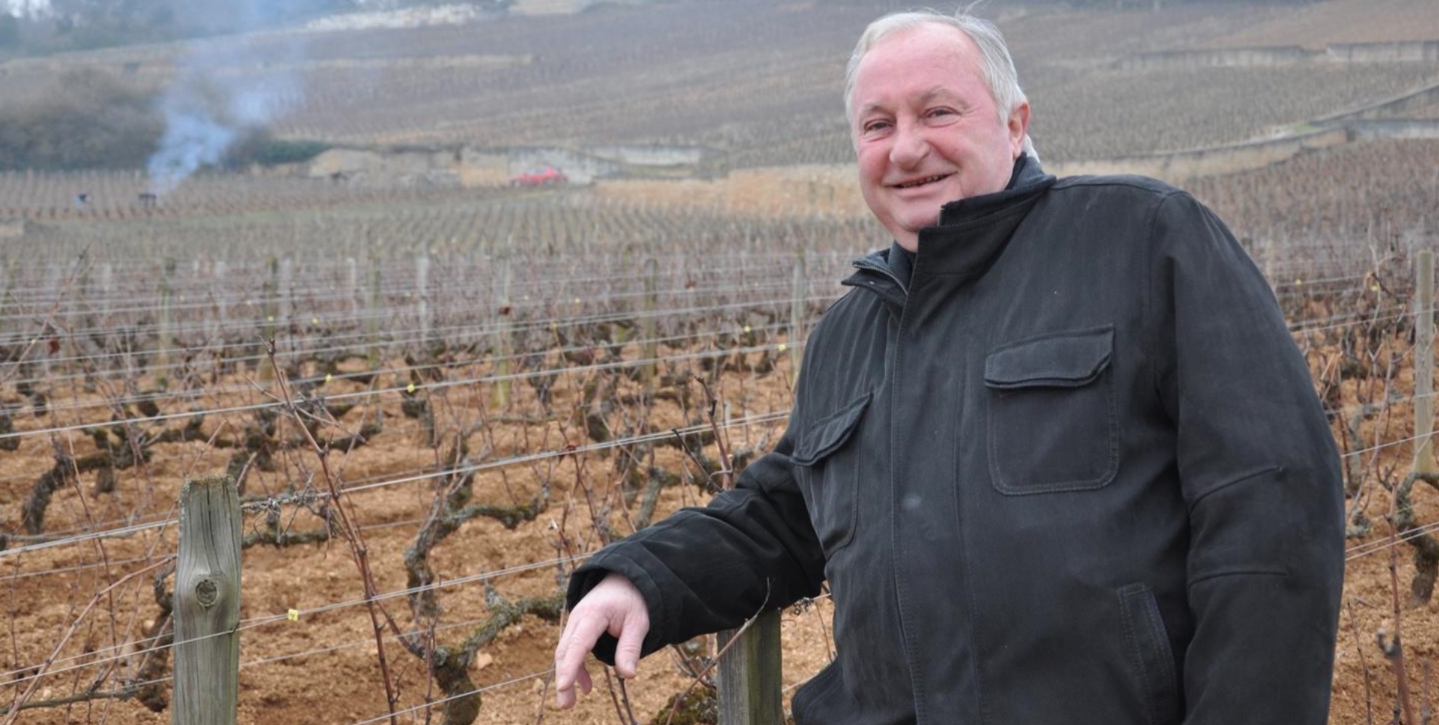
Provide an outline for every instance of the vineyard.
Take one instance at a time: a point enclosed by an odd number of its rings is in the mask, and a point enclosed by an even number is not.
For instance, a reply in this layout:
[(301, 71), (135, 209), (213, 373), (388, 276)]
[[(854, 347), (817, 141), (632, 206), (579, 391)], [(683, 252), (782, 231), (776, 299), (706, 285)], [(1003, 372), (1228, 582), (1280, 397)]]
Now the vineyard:
[[(0, 723), (167, 723), (172, 702), (178, 501), (184, 482), (220, 474), (238, 483), (243, 515), (240, 723), (665, 723), (670, 697), (710, 682), (714, 642), (699, 640), (649, 658), (631, 683), (606, 674), (574, 713), (556, 713), (549, 679), (566, 575), (591, 552), (684, 506), (704, 504), (724, 477), (772, 447), (784, 430), (806, 332), (838, 296), (851, 259), (886, 241), (857, 196), (840, 96), (849, 44), (884, 4), (690, 1), (444, 26), (336, 31), (295, 30), (214, 39), (228, 53), (217, 77), (273, 81), (300, 76), (272, 130), (287, 138), (439, 150), (653, 143), (713, 149), (691, 179), (626, 178), (540, 189), (203, 170), (161, 195), (144, 171), (0, 172), (0, 602), (11, 624), (0, 633)], [(1427, 393), (1415, 376), (1424, 309), (1414, 273), (1419, 252), (1439, 248), (1439, 138), (1351, 142), (1245, 172), (1181, 183), (1226, 220), (1269, 280), (1311, 371), (1341, 450), (1349, 510), (1348, 565), (1333, 693), (1333, 724), (1392, 722), (1402, 667), (1413, 706), (1439, 702), (1429, 669), (1439, 656), (1439, 483), (1411, 475)], [(1203, 147), (1254, 139), (1439, 81), (1439, 64), (1429, 61), (1298, 67), (1121, 69), (1119, 59), (1158, 51), (1439, 38), (1439, 29), (1394, 20), (1416, 10), (1413, 0), (1339, 0), (1302, 7), (1167, 8), (1155, 14), (1024, 5), (1001, 14), (1035, 110), (1034, 137), (1046, 162)], [(0, 63), (0, 94), (38, 99), (61, 73), (95, 67), (135, 86), (160, 89), (178, 77), (183, 47), (141, 46)], [(830, 661), (832, 608), (823, 596), (785, 611), (782, 629), (786, 696)], [(1403, 109), (1396, 118), (1432, 121), (1439, 105)]]
[[(174, 547), (176, 498), (183, 479), (226, 472), (241, 481), (246, 503), (242, 710), (250, 721), (366, 722), (387, 717), (358, 575), (341, 536), (321, 461), (343, 494), (371, 554), (371, 577), (401, 632), (430, 632), (438, 644), (474, 642), (467, 681), (483, 689), (482, 722), (531, 722), (540, 706), (559, 579), (584, 553), (685, 503), (703, 502), (718, 459), (713, 424), (741, 462), (773, 443), (782, 427), (802, 332), (842, 290), (835, 284), (853, 251), (871, 245), (879, 233), (865, 217), (819, 207), (782, 218), (606, 200), (580, 190), (538, 193), (455, 192), (435, 198), (373, 198), (315, 181), (314, 195), (278, 184), (271, 199), (230, 200), (249, 180), (197, 179), (161, 209), (61, 210), (31, 215), (41, 257), (4, 246), (4, 413), (1, 437), (9, 611), (28, 626), (10, 634), (2, 666), (13, 691), (38, 683), (30, 704), (77, 702), (25, 712), (24, 721), (152, 722), (165, 679), (166, 580)], [(1383, 492), (1411, 451), (1412, 378), (1406, 378), (1413, 310), (1408, 251), (1439, 242), (1423, 220), (1438, 189), (1432, 171), (1439, 144), (1396, 143), (1309, 157), (1257, 173), (1199, 181), (1194, 190), (1228, 217), (1272, 279), (1334, 415), (1367, 530), (1351, 541), (1351, 572), (1383, 571), (1389, 549)], [(1352, 597), (1361, 646), (1345, 640), (1336, 692), (1337, 713), (1359, 712), (1365, 655), (1376, 692), (1390, 691), (1369, 639), (1388, 610), (1377, 572)], [(807, 679), (822, 663), (827, 611), (822, 602), (786, 616), (790, 684)], [(394, 634), (386, 650), (403, 709), (443, 698), (443, 681)], [(661, 657), (629, 692), (637, 712), (654, 712), (685, 680)], [(1417, 657), (1433, 657), (1433, 604), (1410, 611), (1404, 623)], [(1414, 489), (1418, 525), (1439, 521), (1435, 495)], [(606, 722), (611, 704), (592, 697), (586, 721)], [(1413, 574), (1409, 545), (1398, 544), (1406, 595)], [(313, 712), (315, 702), (344, 702), (347, 714)], [(35, 670), (76, 620), (79, 624), (40, 673)], [(113, 586), (86, 617), (77, 617), (95, 593)], [(1324, 196), (1324, 178), (1356, 179)], [(314, 682), (314, 671), (352, 673)], [(23, 181), (38, 188), (65, 174)]]

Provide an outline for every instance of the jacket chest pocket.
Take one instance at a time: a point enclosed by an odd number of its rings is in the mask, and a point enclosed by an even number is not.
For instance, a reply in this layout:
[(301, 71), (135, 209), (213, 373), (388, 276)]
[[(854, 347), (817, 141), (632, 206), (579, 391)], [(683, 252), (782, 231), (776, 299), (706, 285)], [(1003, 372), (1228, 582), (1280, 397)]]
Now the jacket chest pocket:
[(791, 457), (797, 481), (801, 487), (812, 524), (827, 557), (831, 557), (851, 541), (854, 535), (857, 511), (856, 502), (860, 457), (856, 434), (873, 394), (867, 393), (846, 404), (839, 410), (806, 426), (797, 441)]
[(1112, 325), (1093, 329), (1056, 333), (1008, 344), (990, 352), (985, 360), (984, 380), (987, 391), (987, 426), (989, 466), (993, 486), (1003, 494), (1015, 495), (1099, 489), (1114, 479), (1118, 466), (1118, 439), (1115, 388), (1111, 366), (1114, 333)]

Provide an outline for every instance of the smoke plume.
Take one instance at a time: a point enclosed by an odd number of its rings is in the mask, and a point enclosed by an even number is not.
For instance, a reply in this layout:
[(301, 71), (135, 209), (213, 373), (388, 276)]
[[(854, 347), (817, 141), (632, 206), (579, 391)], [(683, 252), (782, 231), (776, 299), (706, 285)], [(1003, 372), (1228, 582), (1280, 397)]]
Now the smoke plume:
[[(167, 194), (203, 166), (220, 163), (233, 145), (265, 127), (303, 104), (304, 33), (268, 32), (191, 41), (176, 64), (176, 77), (157, 102), (167, 126), (158, 149), (148, 161), (148, 171), (155, 194)], [(241, 31), (253, 31), (285, 15), (284, 0), (242, 0), (241, 7), (230, 6)]]

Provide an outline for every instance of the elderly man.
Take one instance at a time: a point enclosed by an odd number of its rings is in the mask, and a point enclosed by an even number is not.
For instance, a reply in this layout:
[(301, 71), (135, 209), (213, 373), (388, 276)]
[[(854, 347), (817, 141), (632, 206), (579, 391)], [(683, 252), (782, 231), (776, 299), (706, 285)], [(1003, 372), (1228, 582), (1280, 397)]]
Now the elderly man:
[(736, 626), (757, 611), (815, 595), (827, 579), (834, 599), (837, 659), (795, 694), (792, 714), (799, 725), (992, 724), (1325, 724), (1343, 564), (1343, 502), (1336, 449), (1307, 372), (1265, 282), (1218, 218), (1189, 195), (1152, 180), (1130, 177), (1057, 179), (1042, 172), (1027, 138), (1029, 108), (995, 27), (968, 16), (908, 13), (884, 17), (867, 28), (850, 62), (847, 100), (864, 199), (896, 242), (856, 262), (850, 291), (828, 311), (810, 338), (787, 432), (772, 452), (745, 470), (736, 488), (599, 552), (572, 577), (570, 619), (556, 651), (558, 700), (565, 707), (591, 682), (582, 662), (590, 650), (631, 677), (641, 655), (705, 632)]

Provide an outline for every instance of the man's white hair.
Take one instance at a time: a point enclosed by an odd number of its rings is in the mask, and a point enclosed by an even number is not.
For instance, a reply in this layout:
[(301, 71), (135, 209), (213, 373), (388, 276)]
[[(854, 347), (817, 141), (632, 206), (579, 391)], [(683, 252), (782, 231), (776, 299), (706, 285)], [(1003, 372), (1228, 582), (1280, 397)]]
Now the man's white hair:
[[(991, 22), (961, 10), (951, 15), (928, 9), (916, 11), (891, 13), (872, 22), (861, 36), (847, 64), (844, 98), (846, 113), (852, 129), (853, 119), (852, 97), (856, 73), (863, 58), (874, 45), (889, 35), (928, 24), (953, 27), (961, 31), (975, 43), (980, 53), (982, 73), (998, 110), (1000, 123), (1007, 124), (1010, 114), (1028, 99), (1019, 84), (1016, 70), (1006, 44), (998, 28)], [(1023, 151), (1037, 161), (1039, 157), (1027, 132), (1024, 139)]]

